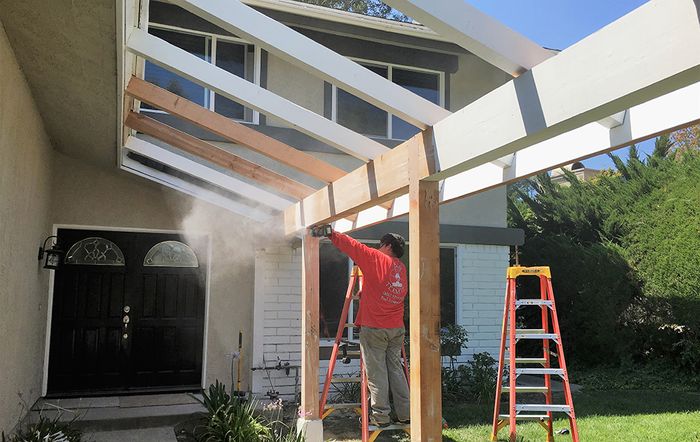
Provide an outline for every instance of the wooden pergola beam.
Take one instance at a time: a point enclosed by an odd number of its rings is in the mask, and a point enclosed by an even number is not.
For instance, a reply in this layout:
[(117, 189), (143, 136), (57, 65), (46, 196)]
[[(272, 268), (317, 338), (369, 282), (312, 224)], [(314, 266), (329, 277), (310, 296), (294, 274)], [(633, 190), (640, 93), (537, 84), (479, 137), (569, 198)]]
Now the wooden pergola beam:
[(227, 169), (241, 176), (268, 186), (283, 194), (291, 196), (298, 200), (313, 193), (315, 189), (284, 176), (261, 166), (184, 132), (180, 131), (143, 114), (130, 111), (125, 120), (125, 125), (137, 131), (153, 137), (172, 146)]
[(410, 208), (409, 212), (410, 270), (410, 296), (409, 301), (410, 313), (410, 380), (411, 440), (417, 442), (442, 440), (442, 422), (440, 326), (440, 265), (439, 182), (421, 180), (426, 168), (431, 171), (435, 170), (434, 156), (423, 154), (431, 148), (414, 143), (409, 154), (409, 186)]
[(302, 240), (302, 316), (301, 323), (303, 339), (301, 347), (302, 359), (301, 382), (302, 386), (301, 393), (300, 418), (307, 420), (320, 420), (319, 399), (319, 346), (320, 342), (319, 331), (319, 291), (320, 287), (319, 272), (319, 239), (306, 233)]
[(274, 138), (268, 136), (186, 99), (137, 77), (132, 77), (126, 89), (127, 94), (141, 101), (178, 117), (227, 140), (233, 143), (239, 144), (326, 183), (334, 181), (345, 175), (345, 171), (315, 157), (298, 150)]
[[(700, 41), (700, 26), (698, 22), (698, 6), (696, 0), (679, 0), (673, 2), (651, 1), (621, 19), (495, 90), (435, 125), (433, 140), (440, 170), (422, 179), (442, 180), (567, 133), (572, 133), (590, 123), (700, 81), (700, 51), (693, 51), (682, 58), (672, 54), (683, 52), (689, 41)], [(306, 198), (300, 203), (285, 210), (286, 231), (290, 233), (302, 227), (335, 220), (373, 206), (394, 196), (406, 193), (408, 182), (405, 172), (388, 170), (381, 164), (396, 158), (405, 158), (414, 137), (368, 164)], [(351, 194), (346, 191), (354, 189), (380, 190)], [(660, 23), (673, 23), (673, 31), (663, 26), (651, 26)]]
[[(692, 85), (629, 109), (622, 125), (609, 129), (597, 123), (591, 123), (578, 129), (561, 135), (519, 151), (511, 165), (505, 170), (490, 163), (484, 164), (446, 179), (441, 184), (440, 203), (442, 204), (515, 182), (543, 172), (597, 155), (647, 140), (662, 134), (700, 123), (700, 83)], [(407, 194), (395, 199), (391, 211), (382, 210), (377, 206), (359, 212), (356, 222), (338, 221), (334, 228), (342, 232), (348, 232), (405, 215), (409, 210)]]

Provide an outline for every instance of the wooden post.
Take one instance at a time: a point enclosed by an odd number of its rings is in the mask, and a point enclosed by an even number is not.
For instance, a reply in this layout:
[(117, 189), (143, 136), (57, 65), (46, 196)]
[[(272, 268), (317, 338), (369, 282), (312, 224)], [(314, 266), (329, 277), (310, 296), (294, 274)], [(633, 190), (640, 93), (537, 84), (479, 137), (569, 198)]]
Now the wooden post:
[(409, 220), (410, 264), (410, 354), (411, 441), (416, 442), (436, 442), (442, 440), (441, 371), (439, 326), (440, 322), (439, 209), (439, 182), (420, 181), (421, 169), (431, 169), (435, 166), (432, 153), (432, 133), (428, 130), (426, 135), (413, 146), (409, 155), (409, 195), (410, 199)]
[(307, 441), (322, 441), (322, 428), (319, 410), (319, 261), (319, 239), (307, 234), (303, 237), (302, 248), (303, 257), (302, 272), (302, 337), (301, 406), (298, 427), (305, 429)]

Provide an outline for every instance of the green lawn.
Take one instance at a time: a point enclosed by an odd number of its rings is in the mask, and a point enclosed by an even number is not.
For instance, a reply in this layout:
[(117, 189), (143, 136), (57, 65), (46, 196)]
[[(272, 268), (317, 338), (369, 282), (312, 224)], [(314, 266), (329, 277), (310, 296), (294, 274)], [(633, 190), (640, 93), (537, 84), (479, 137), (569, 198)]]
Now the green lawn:
[[(700, 392), (631, 391), (595, 391), (573, 395), (579, 430), (579, 434), (581, 442), (639, 442), (643, 441), (668, 442), (674, 441), (685, 442), (700, 442)], [(442, 433), (445, 441), (488, 441), (491, 429), (492, 405), (452, 404), (443, 410), (443, 415), (451, 427)], [(536, 423), (518, 424), (518, 435), (522, 437), (521, 442), (545, 441), (545, 431)], [(554, 431), (568, 427), (568, 420), (555, 420)], [(570, 435), (555, 435), (555, 442), (572, 440)], [(508, 431), (506, 426), (499, 434), (499, 440), (507, 441)]]

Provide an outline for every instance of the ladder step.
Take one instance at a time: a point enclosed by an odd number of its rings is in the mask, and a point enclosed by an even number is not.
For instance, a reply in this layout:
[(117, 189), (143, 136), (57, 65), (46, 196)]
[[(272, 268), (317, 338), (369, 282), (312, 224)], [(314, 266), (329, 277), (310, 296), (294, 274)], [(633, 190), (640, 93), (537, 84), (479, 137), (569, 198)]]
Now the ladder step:
[(548, 339), (557, 340), (558, 338), (557, 334), (551, 333), (537, 333), (539, 332), (533, 333), (530, 332), (526, 333), (515, 333), (515, 339)]
[(544, 329), (517, 329), (515, 330), (516, 334), (541, 334), (545, 333)]
[(353, 323), (346, 323), (344, 327), (347, 328), (354, 328), (355, 326), (355, 324)]
[(570, 413), (570, 407), (567, 405), (538, 404), (537, 404), (515, 404), (516, 412), (557, 412)]
[[(516, 393), (547, 393), (548, 391), (547, 387), (543, 386), (516, 386)], [(510, 393), (510, 387), (505, 385), (502, 389), (502, 393)]]
[(552, 375), (558, 375), (562, 377), (564, 376), (564, 370), (557, 368), (516, 368), (515, 373), (516, 371), (516, 376), (523, 375), (543, 375), (547, 374)]
[(341, 358), (347, 356), (360, 356), (361, 352), (358, 350), (347, 350), (343, 353), (339, 353), (337, 358)]
[(546, 306), (550, 308), (552, 307), (552, 301), (548, 300), (534, 299), (521, 299), (515, 301), (515, 305), (516, 307), (523, 306)]
[(326, 404), (324, 408), (325, 410), (332, 409), (352, 409), (359, 408), (361, 407), (361, 403), (334, 403), (332, 404)]
[(516, 356), (515, 363), (518, 364), (545, 364), (547, 359), (543, 358), (517, 358)]
[(335, 377), (331, 378), (331, 382), (334, 383), (357, 383), (361, 382), (361, 377), (357, 376), (359, 377)]
[[(549, 418), (548, 415), (534, 415), (520, 414), (516, 414), (516, 420), (527, 421), (535, 421), (546, 420)], [(502, 420), (509, 420), (509, 414), (499, 414), (499, 419)]]

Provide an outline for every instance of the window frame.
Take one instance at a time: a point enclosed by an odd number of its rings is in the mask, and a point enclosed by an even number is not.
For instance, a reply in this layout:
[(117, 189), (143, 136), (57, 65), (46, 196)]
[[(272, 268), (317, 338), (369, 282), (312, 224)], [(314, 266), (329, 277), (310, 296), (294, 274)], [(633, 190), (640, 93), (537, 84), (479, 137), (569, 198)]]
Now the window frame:
[[(440, 107), (445, 108), (446, 98), (446, 77), (445, 72), (436, 70), (380, 61), (355, 57), (346, 57), (349, 59), (363, 66), (370, 65), (387, 69), (387, 80), (393, 82), (393, 69), (398, 69), (420, 73), (437, 74), (438, 78), (438, 89), (439, 103), (437, 103)], [(331, 84), (331, 120), (337, 123), (338, 109), (338, 86)], [(385, 138), (389, 140), (405, 141), (405, 139), (393, 137), (393, 113), (387, 111), (387, 126), (386, 137), (372, 135), (368, 135), (373, 138)]]
[[(205, 60), (216, 67), (217, 45), (219, 41), (243, 45), (247, 55), (249, 46), (253, 46), (253, 84), (260, 86), (261, 82), (262, 50), (260, 46), (251, 43), (241, 38), (197, 30), (190, 29), (177, 26), (154, 22), (148, 22), (148, 29), (155, 29), (204, 37), (207, 44), (205, 47)], [(208, 88), (204, 87), (205, 95), (204, 100), (206, 109), (215, 112), (215, 98), (216, 92)], [(251, 120), (231, 118), (231, 120), (243, 123), (258, 125), (260, 124), (260, 111), (244, 106), (244, 116), (246, 108), (252, 112)], [(157, 109), (141, 109), (141, 111), (154, 113), (167, 114), (167, 112)], [(246, 56), (244, 67), (245, 72), (248, 68), (248, 61)], [(145, 61), (144, 63), (143, 72), (145, 77)]]

